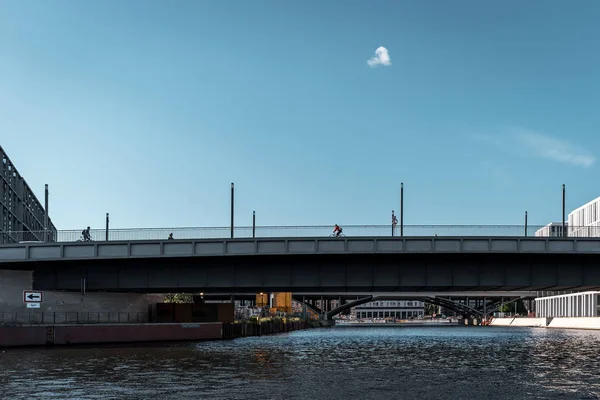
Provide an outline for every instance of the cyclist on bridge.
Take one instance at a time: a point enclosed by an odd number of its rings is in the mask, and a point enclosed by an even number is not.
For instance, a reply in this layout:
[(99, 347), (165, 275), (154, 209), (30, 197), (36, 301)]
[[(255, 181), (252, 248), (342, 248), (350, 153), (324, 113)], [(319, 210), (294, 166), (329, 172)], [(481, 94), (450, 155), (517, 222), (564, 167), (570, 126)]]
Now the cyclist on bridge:
[(333, 235), (334, 233), (336, 237), (340, 237), (339, 236), (342, 232), (342, 228), (336, 224), (335, 224), (333, 232)]

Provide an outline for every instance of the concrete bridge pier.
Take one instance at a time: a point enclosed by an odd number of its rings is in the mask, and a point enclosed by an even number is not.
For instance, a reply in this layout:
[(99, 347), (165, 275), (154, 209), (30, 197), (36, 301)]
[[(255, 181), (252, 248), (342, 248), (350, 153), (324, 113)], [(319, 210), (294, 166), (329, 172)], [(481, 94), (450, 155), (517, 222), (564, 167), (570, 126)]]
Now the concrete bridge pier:
[(72, 322), (84, 322), (88, 320), (92, 322), (122, 322), (126, 321), (143, 322), (151, 318), (153, 305), (164, 300), (164, 294), (115, 293), (99, 292), (87, 293), (55, 291), (44, 291), (42, 301), (39, 309), (28, 309), (23, 300), (23, 291), (33, 289), (33, 275), (32, 271), (12, 270), (0, 270), (0, 323), (15, 323), (40, 322), (42, 313), (45, 319), (51, 323)]

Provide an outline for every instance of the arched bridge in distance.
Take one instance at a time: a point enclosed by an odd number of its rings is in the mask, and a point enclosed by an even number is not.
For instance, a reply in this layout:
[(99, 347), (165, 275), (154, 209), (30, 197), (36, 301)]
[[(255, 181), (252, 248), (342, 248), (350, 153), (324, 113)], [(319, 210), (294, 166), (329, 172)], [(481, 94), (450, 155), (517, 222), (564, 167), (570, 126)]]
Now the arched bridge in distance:
[[(479, 308), (472, 307), (467, 304), (442, 296), (429, 294), (427, 295), (413, 295), (409, 296), (393, 295), (384, 295), (366, 296), (353, 301), (347, 302), (325, 313), (316, 307), (306, 304), (314, 313), (321, 316), (325, 319), (329, 320), (338, 315), (355, 307), (372, 302), (384, 300), (405, 300), (422, 301), (431, 304), (443, 307), (466, 317), (481, 318), (486, 315), (490, 315), (500, 309), (503, 305), (512, 303), (522, 297), (515, 297), (511, 300), (501, 303), (499, 298), (494, 298), (485, 309), (483, 307)], [(296, 295), (293, 300), (298, 300), (303, 301)]]
[(341, 238), (304, 237), (296, 238), (108, 241), (104, 242), (0, 244), (0, 269), (33, 270), (34, 290), (92, 291), (156, 293), (173, 292), (204, 292), (219, 293), (275, 291), (290, 292), (315, 291), (338, 293), (358, 291), (366, 292), (473, 291), (595, 290), (600, 288), (600, 240), (592, 238), (482, 237), (349, 237)]
[[(531, 300), (538, 296), (537, 292), (472, 292), (463, 292), (419, 292), (411, 293), (407, 292), (393, 293), (346, 293), (342, 294), (322, 293), (297, 293), (292, 296), (293, 300), (323, 319), (332, 319), (336, 316), (355, 307), (372, 302), (383, 300), (400, 300), (421, 301), (446, 308), (465, 317), (480, 318), (491, 315), (505, 305), (510, 304), (520, 299)], [(228, 302), (235, 300), (241, 300), (252, 301), (256, 298), (256, 294), (243, 293), (221, 294), (203, 293), (203, 299), (210, 301)], [(332, 309), (325, 311), (313, 303), (320, 300), (325, 301), (337, 300), (341, 305)], [(479, 299), (476, 306), (469, 306), (468, 298)]]
[[(482, 306), (478, 308), (473, 307), (460, 301), (444, 296), (430, 294), (428, 295), (414, 295), (409, 297), (405, 296), (391, 295), (368, 296), (354, 301), (346, 303), (323, 314), (324, 319), (331, 319), (335, 316), (354, 307), (371, 302), (383, 300), (413, 300), (420, 301), (442, 307), (460, 314), (464, 317), (481, 318), (491, 315), (503, 306), (523, 298), (519, 296), (510, 298), (510, 295), (507, 295), (507, 301), (501, 301), (499, 296), (486, 299), (486, 307)], [(319, 313), (320, 310), (316, 309), (315, 312)]]

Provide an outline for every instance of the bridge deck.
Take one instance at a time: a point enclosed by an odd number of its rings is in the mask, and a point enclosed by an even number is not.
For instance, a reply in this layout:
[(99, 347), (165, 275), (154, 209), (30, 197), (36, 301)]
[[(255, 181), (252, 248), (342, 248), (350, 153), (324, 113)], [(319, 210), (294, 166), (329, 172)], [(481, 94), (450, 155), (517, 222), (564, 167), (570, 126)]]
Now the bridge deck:
[(177, 240), (119, 241), (97, 242), (14, 244), (0, 245), (0, 265), (13, 263), (70, 260), (184, 257), (275, 255), (297, 255), (402, 253), (415, 254), (433, 253), (448, 254), (513, 254), (517, 253), (538, 254), (600, 254), (600, 238), (476, 237), (345, 237), (343, 238), (284, 238)]

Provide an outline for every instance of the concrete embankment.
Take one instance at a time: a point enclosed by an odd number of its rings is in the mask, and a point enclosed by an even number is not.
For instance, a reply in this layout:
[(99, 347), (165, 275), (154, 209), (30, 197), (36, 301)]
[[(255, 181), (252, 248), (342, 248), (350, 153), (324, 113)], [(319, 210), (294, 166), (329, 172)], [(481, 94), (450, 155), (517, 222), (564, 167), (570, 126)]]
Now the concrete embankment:
[(220, 322), (198, 323), (129, 324), (76, 324), (0, 326), (0, 347), (46, 346), (59, 345), (94, 344), (175, 341), (226, 340), (249, 336), (257, 336), (289, 332), (309, 328), (309, 324), (305, 321), (271, 321), (258, 324), (254, 323), (224, 323)]
[(105, 324), (83, 325), (32, 325), (0, 327), (0, 347), (57, 345), (143, 342), (168, 341), (207, 340), (221, 339), (223, 335), (223, 323), (217, 322), (215, 323), (161, 324)]
[(492, 326), (506, 326), (529, 327), (546, 327), (550, 319), (548, 318), (493, 318), (489, 325)]
[(491, 321), (490, 326), (530, 327), (539, 327), (567, 329), (581, 329), (600, 330), (600, 317), (556, 317), (554, 318), (493, 318)]
[(305, 321), (292, 321), (288, 322), (278, 321), (278, 322), (250, 323), (223, 323), (223, 339), (232, 339), (250, 336), (258, 336), (290, 332), (298, 330), (309, 329), (309, 324)]
[(459, 325), (469, 325), (478, 326), (481, 322), (481, 320), (475, 319), (461, 319), (457, 321)]
[(596, 317), (572, 317), (568, 318), (552, 318), (550, 322), (547, 327), (550, 328), (577, 329), (581, 329), (600, 330), (600, 318)]

